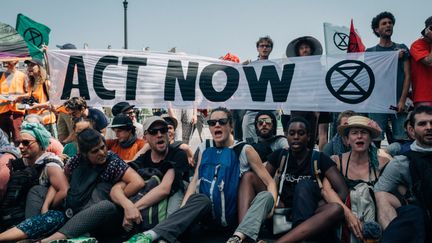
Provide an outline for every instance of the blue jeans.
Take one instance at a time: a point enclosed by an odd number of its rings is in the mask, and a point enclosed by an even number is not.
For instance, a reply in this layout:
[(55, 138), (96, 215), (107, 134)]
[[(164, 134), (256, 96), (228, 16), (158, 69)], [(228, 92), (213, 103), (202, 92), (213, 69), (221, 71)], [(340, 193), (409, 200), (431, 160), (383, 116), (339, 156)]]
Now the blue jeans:
[(394, 140), (408, 140), (408, 137), (405, 131), (404, 127), (404, 123), (407, 117), (407, 113), (390, 114), (376, 113), (369, 113), (368, 115), (370, 119), (376, 121), (382, 130), (381, 134), (376, 140), (380, 141), (384, 139), (384, 135), (388, 127), (388, 123), (390, 120), (391, 124), (393, 137)]

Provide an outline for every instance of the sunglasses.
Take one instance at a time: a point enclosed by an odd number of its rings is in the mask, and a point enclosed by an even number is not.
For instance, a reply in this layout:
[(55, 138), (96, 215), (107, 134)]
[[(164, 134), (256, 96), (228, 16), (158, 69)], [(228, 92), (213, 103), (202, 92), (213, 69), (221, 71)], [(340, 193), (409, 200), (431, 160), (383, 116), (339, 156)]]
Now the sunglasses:
[(159, 128), (149, 128), (147, 131), (148, 134), (153, 135), (157, 135), (159, 131), (162, 134), (166, 134), (168, 131), (168, 127), (161, 127)]
[(23, 140), (19, 141), (19, 144), (23, 144), (22, 145), (27, 147), (34, 143), (35, 142), (37, 141), (35, 140)]
[(212, 127), (213, 126), (214, 126), (218, 123), (222, 126), (226, 125), (229, 121), (229, 119), (227, 118), (221, 118), (223, 119), (213, 120), (209, 120), (208, 119), (207, 124)]
[(257, 124), (261, 126), (265, 123), (270, 125), (271, 123), (272, 125), (272, 119), (270, 118), (262, 118), (257, 120)]
[(265, 47), (269, 48), (273, 47), (270, 45), (259, 45), (260, 48), (265, 48)]

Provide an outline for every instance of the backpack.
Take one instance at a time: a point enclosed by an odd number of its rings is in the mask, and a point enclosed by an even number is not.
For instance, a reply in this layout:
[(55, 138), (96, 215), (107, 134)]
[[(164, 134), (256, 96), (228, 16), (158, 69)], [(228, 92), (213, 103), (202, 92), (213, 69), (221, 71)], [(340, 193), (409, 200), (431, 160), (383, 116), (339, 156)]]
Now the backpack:
[[(246, 143), (241, 142), (236, 144), (231, 148), (226, 147), (218, 148), (220, 147), (206, 146), (206, 148), (202, 154), (201, 162), (198, 173), (198, 182), (197, 186), (198, 192), (207, 195), (210, 199), (212, 203), (212, 214), (213, 218), (218, 224), (223, 226), (234, 225), (237, 220), (237, 202), (238, 190), (240, 179), (240, 164), (239, 157), (242, 150)], [(205, 145), (209, 145), (208, 140)]]
[(427, 210), (429, 215), (432, 211), (432, 153), (428, 153), (412, 151), (408, 151), (406, 154), (410, 162), (409, 165), (410, 174), (412, 179), (412, 186), (411, 191), (416, 199), (415, 205), (416, 203), (421, 207)]
[[(150, 229), (154, 227), (159, 223), (164, 220), (167, 216), (168, 197), (148, 207), (140, 210), (141, 215), (142, 217), (142, 221), (140, 225), (135, 229), (137, 232), (142, 232)], [(145, 181), (145, 186), (136, 194), (129, 199), (134, 203), (141, 199), (143, 196), (161, 183), (161, 178), (157, 175), (152, 175), (149, 179)]]
[(90, 162), (82, 161), (78, 167), (73, 170), (71, 175), (70, 182), (70, 186), (67, 193), (65, 200), (65, 212), (67, 217), (70, 218), (75, 214), (82, 210), (84, 207), (90, 200), (92, 196), (93, 192), (97, 185), (99, 181), (98, 176), (103, 172), (106, 167), (106, 165), (97, 166), (93, 168), (88, 164)]
[(267, 156), (273, 152), (272, 148), (271, 147), (272, 144), (279, 139), (284, 138), (286, 137), (282, 135), (277, 135), (275, 136), (274, 136), (268, 140), (261, 141), (257, 143), (251, 143), (251, 146), (256, 150), (260, 157), (260, 158), (262, 161), (263, 162), (267, 161)]
[(39, 177), (46, 163), (51, 162), (51, 160), (47, 159), (43, 160), (43, 163), (31, 166), (25, 166), (23, 159), (9, 160), (10, 174), (10, 178), (8, 182), (6, 192), (0, 204), (0, 229), (4, 230), (19, 223), (25, 219), (25, 207), (27, 194), (32, 187), (39, 184)]

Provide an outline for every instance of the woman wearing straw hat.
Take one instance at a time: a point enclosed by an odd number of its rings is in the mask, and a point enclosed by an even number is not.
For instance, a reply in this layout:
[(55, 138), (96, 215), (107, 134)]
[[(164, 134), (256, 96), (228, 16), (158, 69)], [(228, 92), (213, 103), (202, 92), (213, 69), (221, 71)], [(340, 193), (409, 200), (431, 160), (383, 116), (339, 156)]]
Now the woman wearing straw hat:
[(342, 154), (332, 156), (344, 178), (347, 185), (350, 190), (350, 194), (347, 198), (344, 203), (337, 196), (327, 181), (323, 180), (323, 196), (329, 202), (338, 202), (344, 209), (345, 221), (345, 225), (342, 230), (342, 242), (361, 242), (364, 240), (363, 229), (364, 222), (374, 222), (376, 213), (374, 201), (371, 188), (377, 180), (382, 168), (389, 162), (390, 158), (382, 155), (378, 155), (378, 149), (372, 145), (372, 140), (380, 135), (381, 130), (375, 121), (363, 116), (353, 116), (348, 118), (348, 124), (338, 126), (338, 133), (344, 138), (351, 149), (350, 151)]

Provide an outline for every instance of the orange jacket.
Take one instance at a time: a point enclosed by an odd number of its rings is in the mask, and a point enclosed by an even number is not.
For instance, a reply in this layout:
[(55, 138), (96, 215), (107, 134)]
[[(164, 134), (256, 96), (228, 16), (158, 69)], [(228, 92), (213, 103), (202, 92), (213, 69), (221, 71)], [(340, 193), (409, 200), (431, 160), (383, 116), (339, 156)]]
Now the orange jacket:
[[(21, 95), (26, 93), (25, 90), (25, 84), (26, 76), (23, 72), (16, 70), (14, 74), (11, 82), (9, 86), (7, 82), (5, 73), (2, 74), (0, 78), (0, 94), (3, 95)], [(24, 110), (17, 109), (17, 104), (13, 103), (8, 103), (8, 101), (6, 100), (1, 100), (0, 98), (0, 114), (3, 113), (7, 113), (5, 112), (11, 111), (24, 114)]]

